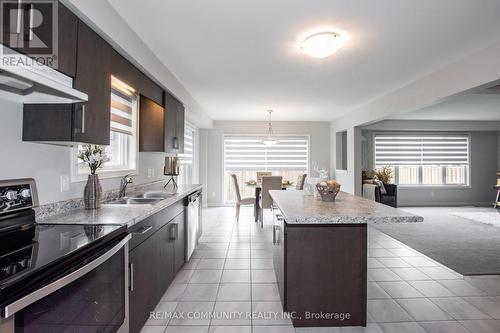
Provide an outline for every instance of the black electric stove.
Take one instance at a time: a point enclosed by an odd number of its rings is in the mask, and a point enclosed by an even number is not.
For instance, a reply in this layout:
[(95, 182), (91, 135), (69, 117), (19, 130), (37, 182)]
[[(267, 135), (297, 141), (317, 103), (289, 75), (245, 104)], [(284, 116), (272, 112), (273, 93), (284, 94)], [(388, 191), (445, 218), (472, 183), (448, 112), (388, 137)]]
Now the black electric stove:
[(60, 225), (40, 224), (36, 223), (34, 209), (37, 205), (36, 188), (33, 179), (23, 179), (10, 181), (0, 181), (0, 305), (16, 297), (30, 292), (45, 279), (55, 279), (57, 272), (69, 273), (67, 267), (76, 270), (79, 265), (74, 266), (75, 261), (83, 264), (107, 244), (126, 235), (126, 227), (114, 225)]

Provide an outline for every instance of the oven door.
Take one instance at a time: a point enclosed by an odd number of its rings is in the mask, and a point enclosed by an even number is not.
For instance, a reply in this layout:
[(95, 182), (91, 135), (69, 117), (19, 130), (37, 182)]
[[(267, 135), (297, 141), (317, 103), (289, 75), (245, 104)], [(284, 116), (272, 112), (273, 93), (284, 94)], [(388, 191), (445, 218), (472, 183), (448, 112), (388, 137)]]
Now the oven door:
[(126, 237), (106, 248), (97, 258), (74, 270), (60, 278), (7, 305), (2, 308), (4, 316), (0, 320), (0, 333), (74, 333), (78, 332), (93, 333), (127, 333), (129, 329), (128, 302), (128, 242), (131, 236), (127, 235)]

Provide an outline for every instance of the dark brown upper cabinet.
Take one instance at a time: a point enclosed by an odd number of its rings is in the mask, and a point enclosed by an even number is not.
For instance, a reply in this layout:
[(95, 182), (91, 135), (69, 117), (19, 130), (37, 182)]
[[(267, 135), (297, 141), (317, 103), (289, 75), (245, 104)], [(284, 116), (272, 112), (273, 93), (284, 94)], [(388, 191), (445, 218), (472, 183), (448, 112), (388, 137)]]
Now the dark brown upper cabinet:
[(184, 153), (184, 118), (185, 114), (184, 107), (180, 101), (179, 101), (169, 93), (165, 93), (164, 103), (166, 108), (161, 107), (158, 103), (142, 95), (140, 102), (140, 125), (139, 134), (140, 132), (139, 146), (141, 152), (153, 152), (180, 153)]
[(184, 134), (185, 112), (184, 105), (178, 100), (166, 91), (164, 104), (165, 106), (165, 153), (184, 153)]
[(67, 8), (59, 2), (58, 13), (58, 55), (57, 70), (65, 74), (74, 78), (76, 76), (77, 58), (78, 21), (78, 18)]
[(110, 55), (113, 48), (83, 22), (79, 20), (78, 25), (76, 76), (74, 82), (74, 87), (88, 95), (88, 102), (77, 104), (24, 104), (23, 141), (33, 141), (67, 143), (85, 143), (105, 145), (109, 145), (110, 135), (110, 114), (111, 86)]
[(145, 96), (141, 95), (140, 97), (139, 120), (139, 148), (141, 152), (164, 152), (165, 135), (164, 128), (165, 115), (164, 108), (154, 101)]
[(111, 92), (111, 79), (110, 58), (112, 49), (110, 45), (106, 42), (96, 33), (91, 28), (81, 21), (79, 21), (78, 30), (78, 46), (76, 78), (74, 84), (76, 89), (88, 94), (88, 101), (75, 111), (76, 124), (80, 119), (79, 126), (75, 127), (75, 141), (82, 142), (105, 145), (109, 145), (110, 139), (110, 114)]
[(126, 59), (115, 50), (112, 50), (111, 55), (111, 72), (115, 77), (138, 90), (141, 95), (145, 96), (158, 104), (163, 105), (163, 89), (145, 75)]
[[(9, 10), (2, 10), (4, 28), (2, 38), (4, 44), (23, 54), (38, 54), (43, 55), (48, 50), (57, 55), (57, 61), (53, 62), (48, 61), (44, 63), (48, 66), (52, 67), (69, 76), (75, 77), (76, 71), (77, 38), (78, 26), (78, 18), (72, 12), (59, 2), (55, 1), (53, 3), (45, 1), (22, 1), (20, 4), (22, 11), (22, 19), (15, 22), (9, 27)], [(28, 48), (29, 43), (36, 37), (43, 41), (49, 47), (37, 49)], [(40, 12), (42, 16), (42, 21), (40, 25), (35, 27), (34, 15), (31, 15), (32, 11)], [(57, 34), (53, 34), (52, 30), (54, 17), (54, 13), (57, 13)], [(5, 5), (10, 6), (14, 9), (18, 8), (19, 4), (13, 2)], [(54, 3), (58, 6), (56, 11), (53, 10)], [(53, 40), (53, 36), (57, 36), (57, 40)], [(17, 39), (12, 37), (17, 35)]]

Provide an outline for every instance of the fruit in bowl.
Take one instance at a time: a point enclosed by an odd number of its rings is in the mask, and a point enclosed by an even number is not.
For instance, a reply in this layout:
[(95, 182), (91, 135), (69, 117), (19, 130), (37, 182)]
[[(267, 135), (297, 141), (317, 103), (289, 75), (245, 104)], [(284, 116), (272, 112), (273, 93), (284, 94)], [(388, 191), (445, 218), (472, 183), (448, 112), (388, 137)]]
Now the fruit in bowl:
[(293, 182), (292, 182), (288, 180), (283, 180), (282, 183), (283, 186), (289, 186), (293, 185)]
[(258, 183), (254, 180), (252, 179), (250, 180), (245, 182), (246, 185), (255, 185)]

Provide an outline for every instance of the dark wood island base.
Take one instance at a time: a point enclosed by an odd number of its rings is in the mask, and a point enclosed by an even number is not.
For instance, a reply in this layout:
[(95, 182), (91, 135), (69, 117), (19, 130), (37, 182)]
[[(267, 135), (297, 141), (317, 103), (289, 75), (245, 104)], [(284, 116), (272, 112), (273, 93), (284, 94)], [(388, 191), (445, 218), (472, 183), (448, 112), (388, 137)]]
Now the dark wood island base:
[(287, 224), (280, 210), (276, 207), (273, 211), (274, 218), (273, 235), (274, 254), (273, 259), (283, 309), (290, 314), (294, 327), (349, 326), (366, 326), (367, 250), (367, 223), (345, 224)]

